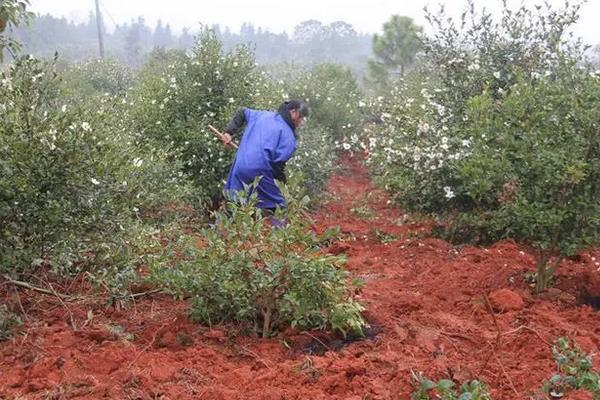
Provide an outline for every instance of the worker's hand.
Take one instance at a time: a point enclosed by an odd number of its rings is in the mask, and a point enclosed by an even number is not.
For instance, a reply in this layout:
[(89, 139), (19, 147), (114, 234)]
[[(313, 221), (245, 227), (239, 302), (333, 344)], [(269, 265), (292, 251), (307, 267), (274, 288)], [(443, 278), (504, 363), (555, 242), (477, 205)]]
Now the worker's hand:
[(222, 142), (226, 145), (230, 145), (232, 142), (232, 137), (229, 133), (225, 132), (224, 132), (221, 137)]

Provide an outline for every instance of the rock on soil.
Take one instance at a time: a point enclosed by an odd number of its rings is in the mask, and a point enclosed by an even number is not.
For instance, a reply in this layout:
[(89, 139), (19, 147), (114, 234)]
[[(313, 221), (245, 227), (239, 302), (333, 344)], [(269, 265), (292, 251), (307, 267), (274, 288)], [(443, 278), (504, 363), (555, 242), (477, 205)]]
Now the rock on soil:
[(490, 302), (493, 309), (498, 312), (515, 311), (521, 310), (524, 306), (524, 302), (522, 297), (517, 293), (511, 290), (507, 289), (500, 289), (491, 293), (489, 297)]

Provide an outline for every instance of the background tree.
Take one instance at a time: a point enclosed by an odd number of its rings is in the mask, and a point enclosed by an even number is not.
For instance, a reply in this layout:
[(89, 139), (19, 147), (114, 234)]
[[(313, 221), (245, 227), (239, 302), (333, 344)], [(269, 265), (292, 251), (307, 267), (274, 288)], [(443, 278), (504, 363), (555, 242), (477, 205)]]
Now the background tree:
[(173, 38), (170, 25), (166, 23), (166, 26), (163, 26), (162, 20), (159, 19), (155, 28), (153, 35), (153, 43), (154, 47), (162, 47), (166, 48), (172, 46)]
[(369, 73), (370, 77), (373, 82), (384, 83), (390, 78), (390, 74), (396, 74), (400, 76), (404, 76), (406, 70), (414, 64), (416, 56), (421, 47), (421, 42), (419, 36), (422, 32), (422, 27), (415, 24), (412, 18), (403, 16), (393, 15), (390, 20), (383, 25), (383, 33), (373, 35), (373, 52), (375, 56), (375, 60), (369, 60)]
[[(346, 65), (357, 75), (363, 77), (366, 73), (367, 60), (372, 56), (372, 35), (357, 33), (353, 26), (343, 21), (336, 21), (327, 25), (315, 20), (299, 23), (292, 36), (285, 33), (275, 33), (248, 23), (242, 25), (240, 32), (233, 32), (228, 27), (216, 25), (210, 27), (227, 51), (232, 50), (242, 43), (252, 49), (259, 64), (264, 65), (288, 63), (310, 66), (324, 62), (333, 62)], [(17, 26), (11, 36), (24, 46), (21, 50), (37, 57), (52, 57), (57, 51), (63, 61), (80, 61), (96, 58), (97, 36), (95, 16), (92, 12), (89, 17), (84, 22), (76, 23), (64, 18), (57, 18), (50, 15), (36, 15), (28, 26)], [(119, 24), (105, 31), (105, 48), (107, 56), (122, 63), (137, 67), (149, 57), (154, 47), (173, 48), (190, 51), (194, 45), (194, 36), (198, 33), (196, 28), (184, 28), (182, 32), (175, 32), (164, 20), (158, 21), (156, 25), (149, 26), (147, 21), (136, 18), (127, 23)]]
[(142, 17), (138, 17), (137, 21), (133, 21), (125, 39), (125, 49), (131, 65), (139, 65), (143, 61), (143, 57), (147, 51), (149, 51), (152, 47), (151, 45), (152, 33), (150, 28), (146, 26), (144, 19)]

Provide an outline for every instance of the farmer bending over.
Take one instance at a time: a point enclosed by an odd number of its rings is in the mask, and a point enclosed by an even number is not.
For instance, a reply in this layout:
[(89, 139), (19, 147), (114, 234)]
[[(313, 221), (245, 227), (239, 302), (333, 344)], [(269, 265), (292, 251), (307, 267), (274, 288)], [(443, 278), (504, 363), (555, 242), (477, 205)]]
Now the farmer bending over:
[(286, 183), (286, 177), (284, 172), (285, 164), (293, 155), (296, 148), (296, 129), (300, 127), (309, 112), (308, 105), (296, 99), (282, 103), (277, 112), (255, 110), (247, 108), (243, 108), (238, 110), (226, 128), (222, 139), (225, 144), (229, 144), (234, 136), (246, 125), (235, 159), (230, 170), (225, 188), (226, 193), (234, 197), (237, 191), (244, 190), (244, 185), (251, 185), (257, 177), (261, 177), (257, 187), (258, 207), (271, 213), (278, 207), (282, 208), (287, 205), (284, 198), (274, 179)]

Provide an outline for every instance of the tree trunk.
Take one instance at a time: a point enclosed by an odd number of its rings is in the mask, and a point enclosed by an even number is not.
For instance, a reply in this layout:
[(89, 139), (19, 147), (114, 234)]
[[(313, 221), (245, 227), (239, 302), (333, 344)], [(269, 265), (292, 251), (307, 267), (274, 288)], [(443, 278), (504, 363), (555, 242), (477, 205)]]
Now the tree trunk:
[(265, 310), (263, 310), (263, 323), (262, 338), (264, 339), (268, 338), (269, 335), (271, 330), (271, 325), (272, 309), (273, 308), (269, 307)]
[(540, 251), (540, 255), (538, 259), (537, 266), (537, 271), (535, 291), (537, 294), (541, 293), (546, 290), (548, 282), (549, 282), (552, 274), (548, 267), (549, 258), (546, 253)]

